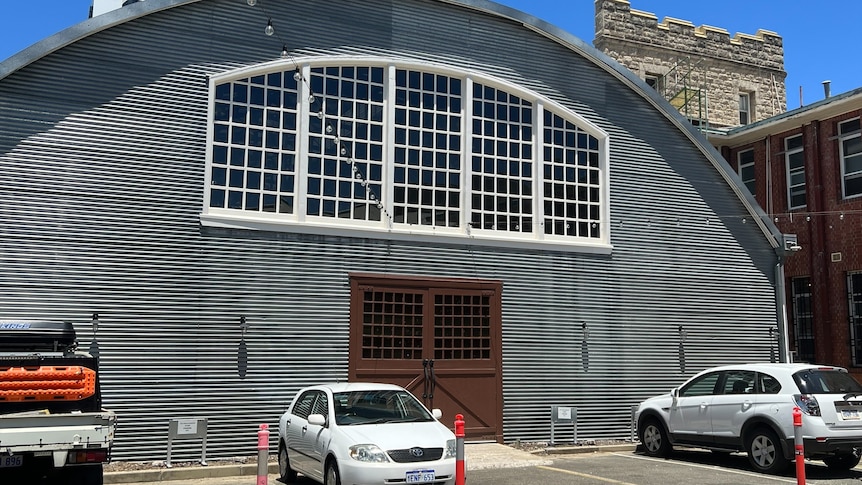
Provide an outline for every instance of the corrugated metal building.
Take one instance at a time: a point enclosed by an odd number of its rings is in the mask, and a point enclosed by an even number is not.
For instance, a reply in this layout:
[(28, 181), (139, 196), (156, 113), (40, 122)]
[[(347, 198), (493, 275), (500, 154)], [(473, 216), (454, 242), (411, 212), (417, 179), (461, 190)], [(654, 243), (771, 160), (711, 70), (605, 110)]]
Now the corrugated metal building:
[[(82, 344), (101, 356), (105, 404), (121, 416), (115, 459), (163, 458), (169, 419), (207, 417), (208, 457), (252, 453), (258, 422), (274, 423), (296, 390), (305, 384), (346, 379), (380, 379), (405, 384), (450, 418), (463, 411), (472, 438), (504, 441), (549, 439), (551, 405), (577, 406), (579, 438), (629, 437), (630, 406), (715, 363), (770, 360), (779, 347), (771, 330), (783, 326), (781, 293), (773, 288), (783, 257), (781, 236), (716, 151), (647, 85), (595, 49), (550, 24), (492, 2), (423, 0), (315, 1), (146, 0), (100, 15), (34, 45), (0, 64), (0, 313), (5, 318), (49, 318), (75, 321)], [(174, 457), (195, 457), (199, 442), (175, 442)], [(95, 339), (89, 325), (92, 314), (100, 316)]]

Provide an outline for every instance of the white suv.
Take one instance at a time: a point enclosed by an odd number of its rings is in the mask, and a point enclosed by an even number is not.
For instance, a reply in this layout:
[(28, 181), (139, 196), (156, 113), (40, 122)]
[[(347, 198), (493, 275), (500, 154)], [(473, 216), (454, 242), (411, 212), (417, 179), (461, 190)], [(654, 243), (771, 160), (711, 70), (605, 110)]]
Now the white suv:
[(639, 437), (644, 451), (650, 456), (667, 456), (675, 445), (705, 448), (720, 452), (746, 451), (751, 464), (756, 470), (767, 473), (777, 473), (784, 469), (794, 455), (793, 408), (801, 408), (805, 458), (823, 460), (830, 468), (847, 470), (858, 465), (862, 448), (862, 387), (844, 368), (803, 364), (767, 363), (717, 367), (701, 372), (670, 393), (648, 399), (639, 405), (635, 418)]

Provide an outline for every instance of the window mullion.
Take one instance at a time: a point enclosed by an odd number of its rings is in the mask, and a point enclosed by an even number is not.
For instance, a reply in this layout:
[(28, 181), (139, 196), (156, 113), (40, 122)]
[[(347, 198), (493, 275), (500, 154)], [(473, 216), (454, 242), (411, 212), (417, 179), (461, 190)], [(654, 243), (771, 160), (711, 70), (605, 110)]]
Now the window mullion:
[(310, 104), (309, 100), (311, 93), (309, 88), (311, 71), (309, 64), (301, 67), (302, 79), (306, 82), (299, 82), (297, 86), (298, 97), (297, 115), (299, 119), (297, 124), (298, 134), (303, 135), (297, 137), (296, 185), (296, 217), (299, 222), (304, 222), (306, 218), (307, 204), (309, 141), (310, 132), (309, 127)]
[(385, 81), (384, 114), (384, 128), (383, 139), (386, 152), (382, 169), (382, 191), (381, 198), (386, 212), (381, 215), (381, 222), (387, 230), (393, 230), (393, 219), (395, 211), (394, 202), (394, 178), (395, 142), (396, 76), (396, 68), (395, 64), (388, 64), (387, 69), (387, 75)]
[(534, 237), (539, 240), (544, 240), (546, 235), (544, 228), (544, 195), (542, 189), (544, 182), (544, 163), (543, 159), (544, 147), (544, 103), (538, 100), (534, 103), (536, 108), (533, 113), (533, 125), (535, 128), (532, 133), (533, 137), (533, 177), (532, 184), (534, 197), (533, 198), (533, 225)]
[(473, 77), (468, 75), (465, 79), (464, 89), (462, 91), (462, 102), (463, 116), (461, 144), (461, 153), (465, 154), (461, 166), (461, 176), (462, 190), (460, 199), (462, 205), (461, 216), (463, 228), (461, 228), (467, 236), (471, 236), (472, 206), (473, 192), (472, 185), (472, 175), (473, 157), (480, 154), (476, 154), (472, 151), (473, 104)]

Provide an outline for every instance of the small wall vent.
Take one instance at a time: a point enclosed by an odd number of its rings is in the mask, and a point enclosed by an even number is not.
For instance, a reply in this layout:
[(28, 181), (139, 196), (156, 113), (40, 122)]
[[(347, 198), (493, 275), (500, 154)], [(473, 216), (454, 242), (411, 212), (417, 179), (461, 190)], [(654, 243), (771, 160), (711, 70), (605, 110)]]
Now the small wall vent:
[(842, 253), (840, 252), (833, 252), (835, 253), (831, 253), (831, 261), (834, 262), (838, 262), (842, 261)]

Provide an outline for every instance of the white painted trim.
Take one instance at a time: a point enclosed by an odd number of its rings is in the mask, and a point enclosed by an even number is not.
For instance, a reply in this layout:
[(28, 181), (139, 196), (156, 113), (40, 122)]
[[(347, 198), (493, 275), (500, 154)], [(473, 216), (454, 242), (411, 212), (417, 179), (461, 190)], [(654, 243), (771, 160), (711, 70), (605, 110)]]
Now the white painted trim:
[(205, 227), (281, 232), (330, 236), (391, 240), (437, 244), (446, 244), (476, 246), (486, 246), (530, 250), (547, 250), (610, 255), (613, 249), (613, 245), (557, 239), (522, 239), (493, 237), (485, 231), (472, 230), (469, 235), (462, 232), (455, 233), (445, 229), (431, 226), (422, 226), (418, 231), (398, 229), (387, 230), (378, 225), (374, 227), (349, 227), (339, 224), (326, 224), (322, 221), (307, 221), (303, 223), (268, 217), (264, 214), (238, 214), (242, 211), (222, 209), (212, 209), (207, 213), (200, 213), (201, 225)]

